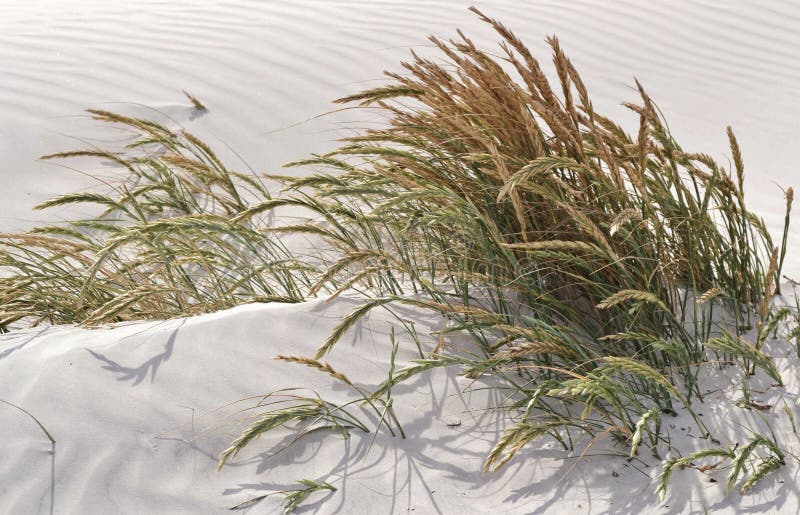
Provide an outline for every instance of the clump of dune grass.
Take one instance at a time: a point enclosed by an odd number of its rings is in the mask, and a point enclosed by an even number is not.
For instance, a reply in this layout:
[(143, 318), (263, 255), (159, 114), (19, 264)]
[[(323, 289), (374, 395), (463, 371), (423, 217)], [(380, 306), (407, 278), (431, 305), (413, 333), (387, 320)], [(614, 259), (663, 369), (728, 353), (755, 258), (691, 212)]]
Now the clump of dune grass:
[[(403, 435), (391, 409), (391, 388), (435, 368), (452, 367), (471, 377), (486, 377), (501, 394), (512, 424), (488, 455), (483, 470), (496, 470), (542, 438), (553, 438), (569, 450), (580, 435), (610, 435), (636, 455), (645, 448), (658, 457), (671, 448), (661, 419), (685, 407), (706, 439), (712, 436), (693, 410), (702, 395), (697, 379), (704, 367), (739, 364), (745, 376), (764, 373), (778, 385), (783, 379), (761, 346), (777, 320), (769, 301), (776, 291), (788, 232), (778, 248), (760, 218), (745, 207), (743, 155), (732, 129), (727, 129), (733, 166), (728, 170), (706, 154), (685, 150), (675, 140), (653, 101), (638, 82), (639, 103), (626, 103), (639, 127), (634, 134), (594, 109), (586, 87), (555, 37), (548, 39), (558, 80), (550, 82), (538, 60), (505, 26), (473, 9), (501, 38), (499, 59), (480, 49), (464, 33), (451, 42), (430, 38), (447, 63), (413, 55), (402, 73), (388, 73), (388, 84), (338, 100), (382, 111), (388, 124), (346, 139), (338, 150), (292, 164), (312, 170), (300, 178), (270, 176), (282, 184), (283, 194), (275, 198), (257, 176), (229, 171), (203, 141), (148, 121), (92, 110), (97, 119), (126, 126), (140, 136), (124, 153), (86, 150), (51, 157), (95, 156), (118, 164), (124, 176), (110, 194), (75, 194), (56, 198), (41, 207), (75, 203), (99, 204), (105, 211), (97, 217), (0, 238), (0, 328), (21, 323), (92, 323), (193, 314), (256, 301), (296, 301), (323, 293), (361, 292), (366, 302), (344, 318), (313, 357), (283, 357), (284, 361), (311, 366), (353, 387), (350, 381), (321, 361), (357, 322), (372, 310), (402, 305), (435, 312), (447, 321), (447, 329), (431, 347), (417, 339), (421, 359), (392, 367), (385, 382), (371, 391), (359, 387), (356, 392), (365, 409), (381, 414), (376, 428)], [(223, 464), (263, 433), (291, 425), (300, 434), (321, 420), (345, 435), (347, 427), (368, 428), (355, 413), (316, 395), (253, 416), (243, 434), (222, 455)], [(298, 233), (316, 238), (326, 252), (313, 258), (288, 251), (279, 236)], [(303, 207), (316, 217), (283, 227), (272, 224), (277, 207)], [(768, 460), (743, 490), (784, 462), (776, 443)], [(476, 345), (471, 352), (447, 343), (452, 334), (467, 334)], [(706, 452), (744, 463), (752, 457), (717, 447)], [(686, 460), (668, 461), (658, 494), (664, 494), (670, 473)], [(787, 192), (787, 227), (793, 197)]]
[(91, 109), (90, 114), (100, 121), (119, 125), (130, 131), (134, 140), (118, 152), (96, 149), (65, 152), (43, 157), (49, 159), (95, 158), (117, 167), (120, 179), (102, 182), (104, 191), (66, 194), (43, 203), (37, 209), (76, 204), (94, 210), (96, 215), (60, 225), (41, 226), (23, 234), (0, 234), (0, 328), (44, 322), (93, 324), (135, 319), (183, 316), (227, 308), (246, 302), (265, 301), (298, 302), (312, 285), (308, 270), (291, 255), (276, 235), (282, 230), (269, 220), (249, 217), (244, 223), (238, 217), (251, 208), (251, 203), (272, 199), (261, 176), (229, 170), (206, 144), (187, 131), (174, 131), (154, 122)]
[[(455, 367), (471, 377), (492, 377), (496, 388), (507, 392), (505, 408), (515, 422), (490, 453), (483, 470), (496, 470), (537, 439), (553, 438), (569, 448), (575, 440), (571, 434), (611, 435), (637, 453), (644, 443), (656, 457), (670, 447), (662, 435), (662, 417), (674, 415), (678, 404), (690, 412), (704, 438), (712, 437), (692, 408), (702, 396), (697, 379), (703, 368), (739, 363), (747, 376), (762, 372), (781, 385), (781, 375), (760, 347), (772, 316), (770, 299), (776, 291), (786, 243), (777, 248), (762, 219), (747, 209), (743, 187), (745, 172), (742, 153), (732, 129), (727, 129), (733, 169), (724, 168), (708, 155), (683, 149), (671, 134), (654, 102), (637, 81), (640, 103), (625, 103), (639, 122), (634, 134), (595, 110), (583, 81), (554, 36), (548, 39), (558, 80), (551, 84), (537, 59), (505, 26), (472, 9), (501, 36), (501, 59), (484, 52), (461, 32), (455, 41), (430, 40), (448, 62), (413, 56), (400, 73), (388, 72), (388, 84), (338, 100), (382, 111), (388, 124), (346, 139), (339, 150), (292, 164), (312, 168), (315, 172), (284, 181), (291, 199), (324, 199), (334, 220), (325, 220), (326, 239), (339, 255), (318, 281), (339, 292), (359, 287), (368, 300), (345, 319), (319, 348), (316, 360), (330, 353), (350, 327), (372, 310), (402, 304), (433, 311), (448, 320), (448, 333), (468, 333), (480, 349), (470, 354), (441, 340), (424, 357), (396, 370), (374, 394), (437, 367)], [(260, 205), (241, 216), (262, 213)], [(752, 342), (743, 334), (756, 327)], [(792, 197), (787, 197), (787, 228)], [(310, 220), (307, 229), (324, 227)], [(770, 460), (770, 471), (781, 464)]]

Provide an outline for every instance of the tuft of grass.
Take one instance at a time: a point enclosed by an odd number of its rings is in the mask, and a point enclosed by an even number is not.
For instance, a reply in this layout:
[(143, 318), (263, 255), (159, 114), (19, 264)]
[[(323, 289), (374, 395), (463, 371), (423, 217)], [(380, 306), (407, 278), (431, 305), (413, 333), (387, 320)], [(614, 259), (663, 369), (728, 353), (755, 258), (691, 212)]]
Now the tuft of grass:
[(45, 159), (95, 158), (109, 161), (123, 173), (118, 181), (103, 185), (107, 191), (63, 194), (40, 205), (38, 209), (75, 205), (96, 214), (63, 225), (38, 227), (25, 234), (0, 234), (0, 329), (19, 325), (78, 323), (92, 325), (134, 319), (183, 316), (223, 309), (247, 302), (298, 302), (304, 300), (316, 274), (314, 264), (300, 262), (273, 232), (271, 211), (243, 217), (255, 205), (273, 200), (266, 184), (257, 174), (230, 171), (206, 144), (188, 132), (171, 130), (152, 121), (93, 110), (89, 112), (101, 121), (123, 126), (137, 137), (120, 152), (89, 150), (52, 154)]
[[(315, 169), (301, 179), (283, 179), (287, 197), (325, 199), (324, 238), (338, 256), (321, 277), (337, 290), (359, 288), (369, 298), (342, 321), (318, 351), (317, 358), (329, 353), (355, 323), (372, 310), (406, 302), (435, 311), (448, 320), (449, 333), (467, 333), (481, 351), (473, 356), (437, 345), (437, 353), (397, 370), (392, 385), (435, 367), (457, 367), (472, 378), (477, 374), (495, 377), (512, 399), (506, 407), (511, 414), (534, 399), (547, 423), (529, 422), (530, 412), (524, 412), (487, 464), (503, 464), (527, 443), (560, 431), (609, 432), (638, 446), (648, 412), (674, 413), (674, 401), (690, 409), (700, 394), (696, 381), (703, 363), (737, 357), (750, 374), (754, 365), (780, 383), (779, 373), (761, 350), (762, 338), (750, 345), (740, 338), (743, 328), (757, 324), (761, 333), (767, 328), (781, 254), (760, 218), (746, 209), (743, 188), (744, 163), (741, 150), (732, 130), (727, 128), (734, 167), (729, 171), (708, 155), (684, 150), (670, 133), (653, 101), (637, 82), (640, 104), (625, 103), (638, 120), (638, 132), (630, 136), (623, 127), (595, 110), (584, 83), (554, 37), (549, 39), (558, 80), (553, 85), (532, 53), (505, 26), (473, 9), (502, 38), (501, 51), (513, 72), (462, 34), (450, 41), (430, 39), (448, 63), (413, 56), (400, 73), (387, 72), (390, 84), (341, 99), (384, 112), (388, 124), (346, 139), (339, 150), (293, 164)], [(580, 420), (570, 414), (557, 399), (584, 405)], [(664, 441), (657, 422), (648, 438), (653, 447)], [(722, 314), (733, 320), (727, 333), (716, 328)], [(536, 387), (551, 381), (557, 385), (542, 391)], [(702, 435), (708, 433), (696, 416)]]
[[(472, 337), (480, 350), (469, 354), (438, 342), (433, 353), (398, 369), (376, 393), (437, 367), (457, 368), (469, 377), (491, 376), (507, 394), (505, 408), (516, 422), (491, 451), (484, 470), (500, 467), (538, 439), (551, 437), (565, 442), (575, 430), (593, 436), (606, 432), (629, 444), (634, 455), (646, 433), (650, 448), (669, 444), (656, 413), (674, 413), (674, 402), (686, 406), (704, 436), (709, 433), (692, 409), (701, 394), (696, 380), (706, 363), (739, 360), (748, 375), (758, 369), (780, 384), (778, 369), (762, 351), (763, 335), (751, 344), (741, 337), (746, 327), (757, 326), (760, 336), (774, 329), (771, 307), (786, 241), (777, 248), (762, 219), (747, 209), (743, 187), (744, 157), (732, 129), (727, 129), (734, 167), (726, 169), (707, 154), (684, 150), (672, 135), (655, 104), (638, 82), (639, 104), (625, 103), (639, 123), (635, 134), (595, 110), (583, 81), (555, 38), (549, 38), (557, 80), (551, 84), (537, 59), (505, 26), (473, 9), (501, 38), (502, 61), (477, 47), (464, 33), (449, 41), (430, 38), (447, 63), (413, 55), (400, 72), (387, 72), (389, 84), (338, 100), (382, 111), (386, 125), (343, 140), (340, 149), (293, 164), (313, 169), (301, 179), (283, 179), (287, 197), (325, 199), (324, 239), (337, 252), (321, 279), (337, 291), (356, 288), (368, 299), (343, 320), (320, 348), (316, 358), (331, 353), (350, 328), (373, 309), (389, 309), (398, 302), (432, 310), (447, 320), (449, 334), (464, 333)], [(573, 404), (583, 406), (579, 417), (563, 406)], [(787, 228), (791, 200), (787, 192)]]

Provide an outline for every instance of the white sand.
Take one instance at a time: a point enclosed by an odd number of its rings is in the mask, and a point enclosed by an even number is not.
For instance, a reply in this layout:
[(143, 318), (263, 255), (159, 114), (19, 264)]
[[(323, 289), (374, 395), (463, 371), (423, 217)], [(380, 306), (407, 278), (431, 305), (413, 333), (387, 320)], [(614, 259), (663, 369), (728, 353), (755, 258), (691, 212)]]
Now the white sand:
[[(439, 370), (394, 390), (398, 416), (409, 439), (355, 432), (348, 442), (335, 435), (311, 435), (295, 448), (271, 457), (289, 439), (288, 432), (262, 438), (220, 473), (215, 472), (216, 455), (233, 437), (249, 401), (229, 406), (229, 402), (287, 387), (311, 387), (333, 401), (355, 398), (340, 384), (335, 385), (319, 372), (270, 359), (277, 354), (309, 355), (341, 316), (358, 304), (356, 299), (339, 299), (329, 305), (320, 300), (299, 305), (252, 305), (185, 320), (137, 323), (103, 331), (69, 328), (33, 329), (0, 337), (0, 396), (33, 411), (56, 440), (55, 449), (31, 419), (12, 408), (0, 406), (0, 512), (11, 513), (216, 513), (252, 497), (291, 487), (297, 479), (327, 480), (340, 489), (324, 502), (312, 497), (311, 509), (324, 513), (532, 513), (635, 513), (653, 511), (676, 513), (711, 509), (723, 512), (797, 510), (799, 498), (794, 484), (798, 468), (793, 460), (748, 496), (724, 495), (725, 472), (704, 475), (694, 470), (677, 471), (673, 480), (674, 497), (659, 508), (649, 475), (654, 475), (660, 462), (644, 453), (634, 462), (596, 454), (625, 450), (602, 438), (580, 460), (576, 459), (590, 442), (581, 440), (569, 456), (552, 444), (526, 451), (503, 472), (483, 478), (479, 472), (483, 459), (504, 426), (503, 417), (489, 409), (500, 399), (487, 397), (481, 386)], [(752, 399), (777, 406), (765, 413), (749, 412), (729, 404), (738, 385), (712, 374), (703, 391), (724, 388), (732, 393), (711, 393), (698, 410), (723, 445), (747, 441), (746, 427), (766, 429), (757, 415), (764, 415), (783, 444), (796, 447), (798, 441), (782, 408), (782, 396), (799, 421), (797, 378), (785, 373), (789, 386)], [(391, 349), (387, 334), (390, 318), (377, 312), (339, 344), (330, 362), (361, 385), (375, 385), (385, 378)], [(709, 447), (687, 416), (664, 419), (678, 447), (687, 450)], [(402, 336), (398, 362), (415, 358), (415, 347)], [(276, 495), (251, 510), (255, 513), (276, 511), (281, 499)], [(437, 322), (417, 315), (420, 333), (437, 329)], [(797, 359), (779, 359), (779, 367), (800, 366)]]
[[(310, 505), (321, 512), (382, 513), (588, 512), (592, 513), (719, 510), (798, 513), (795, 460), (746, 497), (724, 495), (724, 476), (715, 484), (694, 470), (675, 473), (675, 497), (659, 508), (652, 494), (657, 459), (642, 457), (649, 466), (601, 457), (581, 460), (565, 479), (558, 481), (576, 463), (557, 448), (526, 452), (502, 474), (480, 477), (481, 461), (502, 428), (502, 417), (484, 410), (494, 402), (479, 394), (457, 395), (468, 384), (444, 373), (427, 374), (416, 386), (398, 389), (396, 403), (409, 440), (355, 435), (347, 444), (332, 435), (322, 449), (320, 435), (309, 437), (301, 448), (266, 459), (279, 440), (263, 439), (219, 474), (214, 469), (216, 456), (232, 439), (245, 404), (225, 406), (234, 401), (287, 386), (307, 385), (341, 398), (348, 394), (319, 373), (270, 359), (278, 354), (310, 355), (353, 301), (340, 299), (328, 306), (318, 301), (297, 306), (249, 306), (183, 321), (142, 323), (109, 330), (36, 329), (0, 336), (0, 398), (21, 406), (38, 416), (57, 441), (55, 450), (32, 420), (12, 407), (0, 405), (0, 513), (213, 513), (305, 478), (330, 480), (340, 489), (324, 503)], [(33, 221), (71, 216), (69, 212), (31, 213), (32, 204), (90, 182), (76, 171), (36, 161), (39, 155), (87, 144), (101, 144), (117, 136), (80, 115), (85, 106), (143, 115), (153, 108), (209, 140), (235, 166), (237, 153), (258, 171), (275, 171), (284, 162), (332, 148), (337, 134), (371, 122), (369, 113), (351, 111), (307, 121), (332, 107), (329, 101), (375, 83), (413, 48), (426, 52), (428, 32), (445, 38), (461, 26), (482, 46), (493, 45), (497, 38), (465, 10), (471, 2), (445, 1), (150, 1), (41, 0), (0, 5), (0, 152), (5, 190), (0, 231), (30, 227)], [(572, 2), (473, 2), (514, 29), (545, 60), (543, 37), (555, 32), (583, 75), (597, 108), (619, 119), (627, 116), (619, 101), (636, 99), (631, 78), (638, 77), (665, 113), (674, 134), (685, 148), (728, 157), (724, 126), (733, 124), (744, 152), (748, 201), (777, 235), (782, 225), (783, 199), (778, 185), (798, 187), (794, 143), (800, 111), (795, 95), (800, 77), (800, 6), (779, 2), (756, 6), (746, 2)], [(382, 380), (389, 353), (386, 321), (378, 316), (341, 344), (331, 361), (367, 385)], [(712, 394), (703, 415), (733, 442), (742, 441), (741, 416), (759, 424), (757, 415), (717, 401)], [(781, 408), (763, 413), (786, 443), (798, 442)], [(181, 90), (200, 96), (211, 112), (194, 119)], [(782, 394), (796, 414), (796, 382), (759, 399), (768, 404)], [(790, 250), (784, 272), (800, 277), (800, 253)], [(279, 495), (251, 509), (260, 513), (278, 509)], [(672, 431), (677, 439), (689, 422), (679, 417)], [(613, 447), (611, 442), (598, 442), (588, 454)], [(800, 224), (794, 224), (790, 245), (797, 245)], [(686, 446), (705, 447), (707, 442), (685, 438)], [(400, 358), (414, 357), (407, 341)]]

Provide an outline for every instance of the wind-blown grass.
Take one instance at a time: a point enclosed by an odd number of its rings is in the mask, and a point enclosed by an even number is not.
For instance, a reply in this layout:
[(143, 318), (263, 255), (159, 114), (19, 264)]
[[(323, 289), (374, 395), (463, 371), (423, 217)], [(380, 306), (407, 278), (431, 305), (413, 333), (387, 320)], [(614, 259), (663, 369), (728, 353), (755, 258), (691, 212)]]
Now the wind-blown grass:
[(295, 302), (303, 299), (311, 284), (310, 268), (303, 268), (272, 233), (281, 230), (270, 226), (269, 221), (250, 218), (246, 224), (236, 218), (249, 209), (254, 198), (260, 202), (271, 197), (260, 176), (229, 171), (208, 146), (187, 131), (174, 132), (155, 122), (94, 110), (89, 112), (100, 121), (119, 124), (131, 130), (138, 137), (119, 154), (95, 149), (54, 154), (44, 159), (87, 157), (105, 160), (118, 167), (123, 175), (104, 193), (76, 193), (62, 195), (40, 205), (38, 209), (73, 204), (87, 205), (99, 212), (96, 217), (77, 220), (66, 225), (42, 226), (23, 234), (5, 234), (0, 237), (0, 306), (0, 330), (16, 323), (76, 323), (93, 324), (132, 319), (182, 316), (228, 308), (244, 302), (267, 301)]
[[(708, 155), (684, 150), (670, 133), (657, 108), (639, 83), (640, 104), (625, 104), (638, 119), (638, 132), (631, 137), (621, 126), (594, 110), (584, 83), (554, 37), (549, 39), (558, 81), (552, 86), (535, 57), (509, 30), (475, 10), (500, 35), (504, 63), (477, 48), (465, 34), (448, 42), (430, 38), (449, 63), (414, 56), (401, 73), (387, 73), (391, 83), (339, 100), (383, 110), (388, 125), (347, 139), (339, 150), (293, 164), (316, 168), (317, 172), (285, 183), (301, 198), (325, 199), (335, 217), (324, 224), (341, 256), (323, 277), (337, 287), (350, 288), (355, 276), (371, 298), (344, 320), (317, 352), (317, 359), (328, 353), (355, 322), (372, 309), (405, 302), (436, 311), (450, 321), (449, 331), (470, 333), (481, 350), (473, 355), (446, 346), (394, 373), (376, 392), (436, 367), (456, 367), (471, 375), (490, 375), (510, 393), (507, 408), (518, 420), (488, 456), (486, 471), (506, 463), (528, 443), (546, 435), (571, 443), (570, 432), (609, 433), (637, 450), (644, 436), (655, 455), (669, 449), (661, 437), (660, 415), (673, 413), (676, 401), (693, 413), (692, 402), (702, 398), (696, 378), (709, 361), (740, 360), (749, 374), (758, 368), (780, 384), (780, 373), (761, 351), (762, 338), (748, 343), (741, 334), (756, 325), (760, 335), (770, 320), (769, 298), (775, 293), (786, 242), (778, 250), (760, 218), (745, 207), (743, 157), (732, 129), (727, 129), (734, 169), (727, 170)], [(730, 320), (727, 333), (715, 328), (722, 318)], [(702, 435), (710, 436), (700, 419), (693, 415)], [(580, 417), (563, 407), (582, 405)], [(792, 200), (787, 193), (787, 222)]]
[[(653, 101), (638, 82), (639, 104), (626, 103), (639, 125), (635, 135), (595, 110), (582, 80), (555, 37), (549, 39), (558, 80), (551, 84), (537, 59), (506, 27), (475, 10), (501, 36), (502, 59), (482, 51), (465, 35), (447, 42), (431, 37), (447, 64), (413, 55), (402, 73), (388, 73), (389, 84), (338, 100), (381, 110), (389, 124), (348, 138), (337, 151), (292, 164), (314, 170), (300, 178), (278, 177), (285, 194), (274, 198), (257, 176), (229, 171), (206, 145), (186, 132), (177, 133), (149, 121), (92, 110), (99, 120), (126, 125), (140, 135), (124, 154), (95, 151), (69, 152), (50, 157), (94, 156), (117, 163), (126, 174), (111, 194), (73, 194), (56, 198), (41, 207), (75, 203), (100, 204), (106, 211), (99, 217), (1, 238), (0, 328), (22, 323), (99, 323), (130, 319), (188, 315), (255, 301), (298, 301), (323, 291), (334, 296), (355, 288), (368, 297), (320, 346), (315, 358), (290, 358), (337, 377), (321, 360), (358, 320), (372, 310), (402, 304), (436, 312), (448, 321), (448, 333), (467, 333), (477, 345), (475, 353), (449, 346), (445, 337), (418, 360), (392, 370), (385, 383), (360, 394), (374, 410), (379, 403), (390, 413), (391, 401), (380, 400), (395, 385), (437, 367), (454, 367), (471, 376), (490, 376), (496, 388), (508, 391), (504, 408), (515, 422), (487, 457), (484, 470), (493, 470), (508, 462), (528, 444), (549, 435), (569, 448), (575, 433), (608, 434), (629, 445), (632, 456), (646, 445), (656, 456), (671, 448), (662, 434), (661, 416), (675, 413), (676, 402), (688, 408), (703, 436), (710, 436), (692, 406), (703, 398), (696, 379), (708, 362), (740, 363), (745, 373), (763, 372), (779, 384), (781, 375), (760, 347), (774, 324), (769, 301), (776, 290), (786, 247), (786, 230), (779, 249), (760, 218), (745, 207), (743, 157), (732, 129), (727, 128), (734, 169), (728, 170), (706, 154), (684, 150), (673, 137)], [(318, 398), (313, 403), (267, 411), (221, 457), (227, 461), (261, 433), (282, 427), (291, 418), (327, 417), (341, 430), (328, 402)], [(279, 235), (306, 234), (326, 243), (326, 263), (288, 252)], [(286, 205), (305, 208), (318, 218), (278, 228), (270, 223), (275, 209)], [(658, 489), (662, 495), (673, 468), (690, 462), (693, 456), (669, 460)], [(754, 480), (784, 463), (776, 443), (773, 453)], [(744, 463), (750, 456), (714, 449), (707, 452)], [(749, 343), (742, 333), (757, 327), (757, 340)], [(786, 191), (788, 227), (792, 193)]]

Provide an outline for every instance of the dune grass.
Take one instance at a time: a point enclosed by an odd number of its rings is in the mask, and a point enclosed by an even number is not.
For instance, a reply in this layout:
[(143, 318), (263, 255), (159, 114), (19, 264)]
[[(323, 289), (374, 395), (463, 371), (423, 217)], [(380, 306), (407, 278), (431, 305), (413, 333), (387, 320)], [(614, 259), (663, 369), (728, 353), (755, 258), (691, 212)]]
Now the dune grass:
[(229, 171), (208, 146), (188, 132), (176, 132), (151, 121), (95, 110), (89, 113), (100, 121), (122, 125), (136, 137), (120, 153), (97, 149), (66, 152), (43, 157), (49, 159), (96, 158), (120, 169), (120, 180), (103, 184), (104, 193), (82, 192), (62, 195), (40, 205), (37, 209), (68, 205), (86, 206), (97, 214), (63, 225), (38, 227), (25, 234), (0, 234), (0, 305), (0, 331), (14, 324), (61, 323), (95, 324), (135, 319), (181, 316), (224, 309), (246, 302), (272, 301), (295, 302), (302, 300), (311, 285), (313, 267), (304, 268), (269, 231), (281, 231), (268, 221), (249, 218), (245, 224), (236, 217), (251, 207), (247, 199), (270, 200), (270, 194), (259, 175)]
[[(684, 150), (673, 137), (655, 104), (638, 82), (639, 103), (626, 103), (639, 127), (635, 135), (594, 109), (585, 85), (555, 37), (549, 38), (557, 80), (551, 83), (536, 58), (504, 25), (474, 11), (500, 35), (501, 58), (481, 50), (464, 34), (449, 42), (430, 38), (446, 62), (413, 56), (400, 73), (388, 73), (388, 84), (338, 100), (381, 110), (388, 124), (346, 139), (338, 150), (291, 164), (311, 171), (298, 178), (237, 173), (226, 168), (208, 146), (187, 132), (175, 132), (151, 121), (91, 110), (96, 119), (128, 127), (138, 138), (121, 153), (91, 150), (58, 154), (47, 158), (96, 157), (118, 165), (123, 177), (107, 192), (63, 195), (39, 207), (89, 203), (103, 208), (99, 216), (0, 238), (0, 328), (45, 322), (95, 324), (134, 319), (192, 315), (249, 302), (296, 302), (322, 293), (334, 296), (353, 290), (363, 293), (366, 302), (342, 320), (314, 357), (284, 358), (338, 377), (322, 360), (357, 321), (372, 310), (401, 305), (433, 311), (448, 321), (448, 330), (432, 348), (420, 344), (420, 359), (395, 368), (373, 392), (358, 391), (367, 409), (391, 412), (391, 387), (434, 368), (451, 367), (471, 376), (490, 378), (508, 401), (501, 407), (514, 422), (485, 460), (484, 471), (499, 469), (533, 441), (550, 436), (569, 449), (577, 434), (610, 435), (629, 446), (631, 457), (646, 447), (658, 457), (672, 450), (661, 419), (683, 406), (691, 413), (702, 396), (697, 379), (704, 368), (739, 363), (743, 377), (759, 372), (780, 385), (783, 380), (761, 344), (777, 322), (770, 303), (780, 281), (787, 231), (777, 247), (761, 219), (745, 207), (743, 156), (733, 131), (727, 128), (733, 169), (727, 169), (706, 154)], [(362, 425), (357, 417), (320, 398), (306, 398), (258, 416), (222, 456), (223, 464), (261, 433), (285, 427), (287, 421), (333, 420), (338, 432)], [(301, 234), (325, 243), (325, 256), (308, 257), (288, 250), (283, 242), (286, 234)], [(778, 443), (756, 436), (753, 441), (773, 452), (743, 486), (742, 491), (784, 462)], [(314, 214), (300, 224), (275, 225), (275, 210), (286, 206), (301, 207)], [(750, 454), (712, 447), (707, 454), (733, 460), (737, 480)], [(657, 489), (663, 496), (672, 469), (699, 456), (669, 459)], [(476, 345), (472, 352), (448, 344), (449, 334), (467, 334)], [(400, 435), (399, 421), (381, 417), (381, 427)], [(284, 193), (273, 197), (262, 179), (280, 183)], [(700, 418), (693, 415), (702, 436), (712, 437)], [(786, 193), (786, 227), (792, 203), (791, 189)], [(753, 342), (744, 337), (749, 329), (757, 331)]]
[[(389, 84), (339, 100), (382, 110), (388, 125), (347, 139), (339, 150), (294, 164), (316, 167), (318, 172), (286, 182), (288, 190), (333, 205), (337, 221), (323, 225), (341, 256), (321, 278), (342, 290), (361, 283), (371, 299), (347, 317), (319, 349), (317, 359), (333, 351), (336, 341), (369, 310), (401, 303), (435, 311), (450, 321), (449, 332), (469, 333), (480, 349), (470, 356), (445, 344), (429, 350), (425, 358), (400, 369), (376, 392), (436, 367), (458, 367), (468, 374), (490, 376), (509, 393), (507, 409), (517, 420), (488, 456), (484, 470), (497, 470), (530, 442), (547, 434), (569, 447), (570, 433), (609, 434), (637, 449), (643, 439), (656, 455), (669, 449), (661, 435), (661, 416), (675, 412), (675, 402), (693, 412), (693, 403), (702, 397), (696, 379), (709, 362), (739, 363), (745, 376), (758, 369), (780, 385), (783, 380), (769, 357), (761, 353), (762, 336), (771, 319), (770, 300), (776, 290), (785, 244), (776, 247), (762, 220), (746, 208), (743, 186), (744, 164), (733, 130), (727, 129), (734, 170), (727, 170), (707, 155), (684, 151), (672, 136), (652, 100), (639, 84), (640, 104), (626, 104), (639, 121), (638, 133), (630, 137), (622, 127), (594, 110), (584, 84), (555, 37), (549, 39), (558, 81), (551, 85), (536, 58), (504, 25), (477, 12), (502, 38), (503, 62), (478, 49), (466, 35), (447, 42), (431, 38), (448, 63), (413, 56), (402, 73), (388, 73)], [(757, 327), (757, 340), (748, 342), (742, 334)], [(701, 434), (710, 437), (700, 418), (694, 417)], [(787, 225), (792, 195), (787, 193)]]

